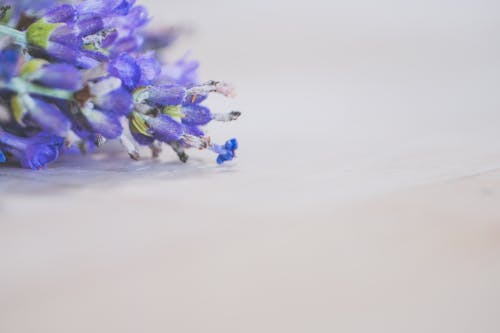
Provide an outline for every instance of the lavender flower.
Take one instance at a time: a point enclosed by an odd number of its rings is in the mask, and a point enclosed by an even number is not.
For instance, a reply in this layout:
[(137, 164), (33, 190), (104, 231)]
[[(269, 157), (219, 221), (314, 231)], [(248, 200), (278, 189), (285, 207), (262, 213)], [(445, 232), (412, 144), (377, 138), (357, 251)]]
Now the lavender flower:
[(71, 65), (62, 63), (56, 63), (52, 64), (40, 59), (32, 59), (22, 69), (21, 74), (25, 79), (47, 87), (67, 90), (72, 91), (76, 91), (83, 88), (83, 78), (81, 73), (78, 69)]
[(32, 137), (26, 138), (16, 136), (11, 134), (0, 128), (0, 148), (5, 151), (11, 154), (14, 158), (20, 162), (21, 166), (33, 169), (39, 169), (43, 168), (48, 164), (56, 160), (59, 154), (59, 150), (63, 144), (63, 140), (59, 137), (48, 134), (42, 133)]
[[(160, 154), (162, 142), (170, 146), (184, 163), (189, 159), (185, 149), (193, 148), (210, 150), (217, 154), (217, 163), (221, 164), (234, 158), (238, 143), (234, 138), (221, 145), (213, 144), (202, 128), (212, 121), (235, 121), (240, 115), (239, 111), (214, 112), (202, 104), (213, 92), (230, 97), (235, 94), (230, 86), (220, 81), (199, 82), (197, 71), (200, 63), (185, 56), (173, 63), (164, 63), (157, 57), (179, 34), (172, 28), (151, 32), (143, 29), (150, 20), (146, 7), (135, 5), (135, 0), (85, 0), (70, 4), (55, 0), (0, 0), (0, 102), (11, 111), (11, 118), (0, 122), (0, 163), (7, 158), (17, 159), (23, 167), (40, 169), (56, 159), (62, 146), (77, 145), (84, 153), (89, 146), (101, 146), (106, 140), (119, 139), (132, 159), (139, 159), (139, 153), (129, 135), (140, 145), (150, 146), (154, 158)], [(128, 121), (129, 134), (123, 126)]]

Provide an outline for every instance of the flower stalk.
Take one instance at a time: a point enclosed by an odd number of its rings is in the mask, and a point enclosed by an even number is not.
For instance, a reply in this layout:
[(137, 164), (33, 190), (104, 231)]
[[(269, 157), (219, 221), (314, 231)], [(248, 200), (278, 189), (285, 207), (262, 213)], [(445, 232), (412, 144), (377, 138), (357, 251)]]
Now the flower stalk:
[(25, 32), (17, 30), (17, 29), (4, 25), (0, 24), (0, 36), (2, 36), (10, 38), (16, 45), (24, 47), (27, 46), (27, 41)]

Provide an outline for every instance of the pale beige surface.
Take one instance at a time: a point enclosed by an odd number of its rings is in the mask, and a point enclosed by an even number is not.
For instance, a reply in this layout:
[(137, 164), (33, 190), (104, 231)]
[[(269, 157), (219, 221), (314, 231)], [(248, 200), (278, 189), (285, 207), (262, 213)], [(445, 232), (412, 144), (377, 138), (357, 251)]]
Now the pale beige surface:
[(424, 1), (416, 4), (404, 1), (317, 1), (189, 1), (149, 1), (157, 21), (194, 22), (198, 32), (174, 51), (178, 55), (190, 45), (194, 56), (203, 60), (203, 77), (236, 82), (240, 96), (233, 100), (213, 99), (210, 105), (221, 110), (239, 108), (245, 113), (237, 124), (211, 126), (211, 132), (218, 141), (237, 134), (242, 145), (238, 160), (221, 168), (213, 165), (213, 156), (193, 151), (190, 165), (178, 165), (172, 153), (166, 153), (162, 161), (133, 163), (111, 146), (95, 156), (91, 164), (80, 157), (67, 156), (44, 173), (0, 168), (0, 332), (477, 332), (500, 331), (500, 97), (499, 5), (494, 1)]

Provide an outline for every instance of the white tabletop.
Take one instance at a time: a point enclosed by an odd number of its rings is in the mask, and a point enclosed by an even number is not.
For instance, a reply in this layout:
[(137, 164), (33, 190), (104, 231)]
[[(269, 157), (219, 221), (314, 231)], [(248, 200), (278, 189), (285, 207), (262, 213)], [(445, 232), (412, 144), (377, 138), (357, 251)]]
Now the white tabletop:
[(144, 150), (144, 161), (133, 162), (113, 143), (92, 156), (66, 156), (43, 172), (0, 167), (0, 332), (253, 332), (498, 332), (500, 328), (500, 43), (499, 3), (495, 1), (389, 1), (253, 1), (147, 0), (155, 25), (165, 22), (194, 25), (194, 32), (166, 57), (172, 59), (190, 49), (194, 58), (202, 60), (202, 78), (228, 80), (239, 88), (236, 99), (212, 98), (208, 103), (215, 110), (241, 109), (243, 115), (237, 123), (211, 125), (208, 132), (219, 142), (236, 135), (242, 144), (235, 162), (219, 167), (208, 152), (193, 151), (188, 165), (178, 163), (173, 152), (166, 151), (160, 161), (152, 161)]

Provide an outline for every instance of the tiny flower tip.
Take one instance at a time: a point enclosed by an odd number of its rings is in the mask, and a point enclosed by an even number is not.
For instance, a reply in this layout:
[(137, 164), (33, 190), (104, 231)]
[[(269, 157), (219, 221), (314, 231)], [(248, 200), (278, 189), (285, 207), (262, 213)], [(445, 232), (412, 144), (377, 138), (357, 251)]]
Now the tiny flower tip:
[(6, 157), (2, 151), (0, 149), (0, 163), (2, 163), (6, 162)]
[(215, 82), (216, 92), (217, 92), (227, 97), (231, 97), (232, 98), (236, 96), (236, 92), (235, 88), (231, 85), (227, 83), (223, 82)]
[(226, 149), (234, 152), (236, 150), (237, 150), (239, 145), (237, 139), (235, 138), (229, 139), (231, 140), (226, 141), (225, 146)]
[(225, 151), (223, 153), (219, 154), (216, 161), (220, 165), (227, 161), (230, 161), (236, 157), (235, 150), (239, 149), (238, 148), (238, 143), (237, 139), (234, 138), (227, 141), (226, 142), (224, 146)]
[(239, 111), (231, 111), (230, 114), (230, 120), (236, 120), (240, 117), (242, 113)]

